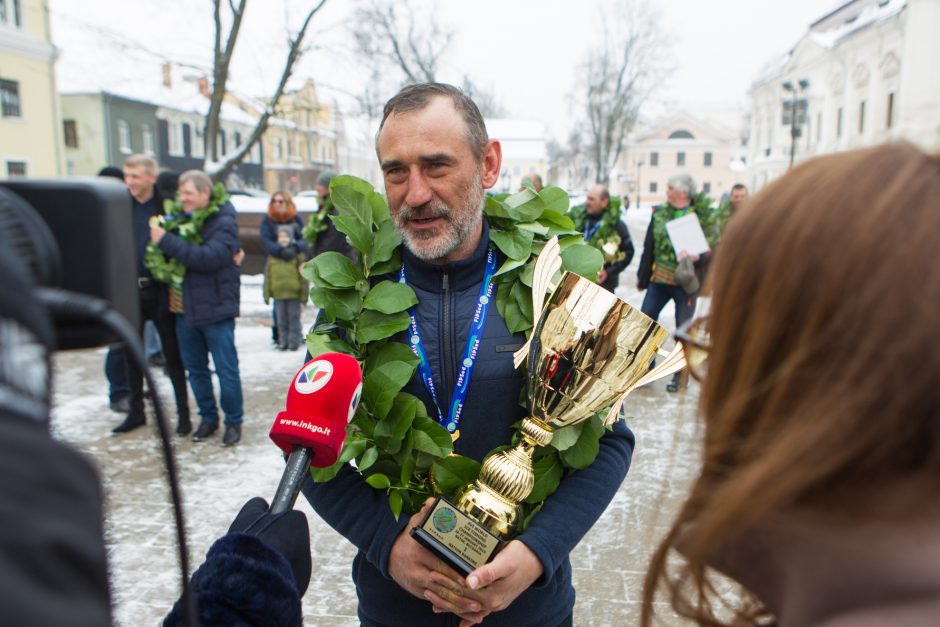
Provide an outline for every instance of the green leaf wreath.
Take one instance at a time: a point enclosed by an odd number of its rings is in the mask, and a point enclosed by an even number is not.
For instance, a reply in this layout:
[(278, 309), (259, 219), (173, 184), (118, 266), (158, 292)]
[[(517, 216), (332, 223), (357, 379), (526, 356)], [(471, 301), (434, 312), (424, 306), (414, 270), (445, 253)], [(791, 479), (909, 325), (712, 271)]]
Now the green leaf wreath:
[[(187, 214), (178, 198), (164, 200), (164, 214), (160, 225), (168, 232), (175, 234), (191, 244), (199, 244), (203, 241), (200, 233), (207, 219), (219, 211), (219, 206), (229, 199), (221, 182), (213, 186), (208, 207), (196, 209), (192, 214)], [(162, 251), (152, 242), (148, 242), (143, 262), (155, 280), (177, 286), (182, 285), (186, 269), (179, 260), (166, 258)]]
[[(601, 216), (600, 223), (598, 227), (589, 239), (587, 243), (602, 252), (604, 256), (604, 265), (610, 265), (624, 258), (624, 254), (620, 249), (621, 239), (616, 229), (616, 225), (621, 220), (620, 213), (621, 203), (619, 198), (610, 197), (608, 206)], [(571, 208), (569, 213), (576, 229), (583, 233), (588, 216), (585, 204)]]
[[(395, 274), (401, 266), (401, 237), (392, 222), (385, 198), (364, 181), (350, 176), (337, 176), (331, 181), (330, 194), (337, 210), (333, 223), (359, 252), (358, 264), (335, 252), (322, 253), (306, 264), (302, 272), (312, 282), (311, 299), (323, 312), (306, 342), (312, 356), (332, 351), (350, 354), (361, 362), (364, 377), (362, 399), (347, 429), (347, 439), (336, 465), (313, 471), (314, 481), (328, 481), (348, 462), (355, 460), (355, 468), (372, 487), (387, 492), (393, 515), (416, 513), (427, 497), (440, 493), (450, 496), (477, 477), (481, 465), (472, 459), (454, 454), (450, 433), (428, 414), (422, 400), (401, 390), (414, 375), (419, 360), (407, 345), (389, 339), (409, 326), (407, 309), (418, 302), (412, 288), (398, 282)], [(569, 199), (561, 188), (549, 187), (538, 193), (528, 188), (514, 195), (487, 196), (484, 212), (490, 226), (490, 239), (507, 258), (494, 277), (497, 287), (497, 307), (512, 332), (530, 332), (534, 324), (531, 291), (535, 259), (552, 235), (559, 237), (564, 269), (595, 278), (603, 262), (600, 252), (586, 245), (567, 214)], [(538, 452), (535, 460), (536, 486), (527, 501), (526, 521), (555, 490), (566, 472), (590, 465), (597, 453), (604, 422), (596, 415), (591, 421), (559, 430), (550, 446)]]
[(332, 200), (328, 197), (323, 206), (309, 216), (302, 229), (301, 235), (311, 248), (315, 246), (319, 234), (326, 230), (327, 226), (326, 220), (332, 208)]

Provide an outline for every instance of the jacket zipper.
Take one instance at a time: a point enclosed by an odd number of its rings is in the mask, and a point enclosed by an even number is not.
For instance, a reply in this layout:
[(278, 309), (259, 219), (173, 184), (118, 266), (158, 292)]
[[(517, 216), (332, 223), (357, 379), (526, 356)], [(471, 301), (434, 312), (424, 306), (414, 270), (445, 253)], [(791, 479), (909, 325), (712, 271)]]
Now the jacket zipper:
[(448, 271), (444, 271), (442, 276), (443, 302), (443, 322), (441, 326), (442, 334), (440, 341), (443, 349), (442, 368), (444, 379), (441, 399), (445, 404), (440, 407), (446, 421), (450, 419), (450, 407), (454, 385), (454, 375), (453, 371), (454, 363), (452, 344), (455, 336), (453, 326), (450, 288)]

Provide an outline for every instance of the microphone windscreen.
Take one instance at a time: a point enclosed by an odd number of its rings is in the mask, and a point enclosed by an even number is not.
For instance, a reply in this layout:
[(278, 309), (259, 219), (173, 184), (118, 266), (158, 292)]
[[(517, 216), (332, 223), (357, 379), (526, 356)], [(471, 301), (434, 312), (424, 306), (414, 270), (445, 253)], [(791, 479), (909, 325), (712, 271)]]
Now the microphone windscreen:
[(325, 353), (310, 360), (295, 374), (288, 391), (285, 410), (277, 415), (269, 435), (276, 445), (289, 455), (298, 446), (310, 448), (314, 454), (310, 464), (315, 467), (326, 467), (336, 462), (346, 436), (346, 426), (356, 411), (362, 392), (362, 373), (356, 358), (338, 353)]

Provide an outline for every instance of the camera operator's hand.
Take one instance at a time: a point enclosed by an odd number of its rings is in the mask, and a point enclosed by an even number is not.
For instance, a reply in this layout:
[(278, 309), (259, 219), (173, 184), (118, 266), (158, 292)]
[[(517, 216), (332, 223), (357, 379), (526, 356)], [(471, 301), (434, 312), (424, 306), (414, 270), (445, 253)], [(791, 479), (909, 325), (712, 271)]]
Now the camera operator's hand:
[(298, 250), (297, 246), (292, 244), (282, 248), (280, 252), (280, 257), (285, 260), (292, 260), (298, 256)]
[(262, 497), (255, 497), (245, 504), (229, 528), (229, 533), (237, 532), (253, 535), (259, 538), (283, 555), (290, 564), (300, 597), (304, 594), (309, 584), (312, 566), (309, 531), (306, 518), (303, 513), (295, 510), (273, 515), (268, 513), (268, 504)]

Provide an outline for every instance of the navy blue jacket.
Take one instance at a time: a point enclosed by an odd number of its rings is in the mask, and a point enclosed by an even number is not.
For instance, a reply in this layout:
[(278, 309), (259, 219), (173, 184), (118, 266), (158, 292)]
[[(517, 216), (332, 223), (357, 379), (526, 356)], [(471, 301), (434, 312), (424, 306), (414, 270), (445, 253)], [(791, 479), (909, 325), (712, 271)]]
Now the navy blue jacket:
[[(556, 493), (545, 504), (526, 531), (518, 537), (538, 556), (545, 575), (505, 610), (489, 616), (482, 624), (518, 627), (556, 625), (572, 613), (575, 597), (568, 555), (601, 514), (618, 489), (628, 469), (634, 443), (633, 434), (622, 423), (603, 437), (596, 463), (565, 478)], [(317, 484), (308, 479), (302, 490), (318, 514), (359, 549), (352, 568), (359, 599), (359, 617), (364, 625), (458, 625), (459, 619), (451, 614), (434, 614), (428, 601), (411, 596), (388, 576), (388, 559), (392, 545), (408, 524), (408, 516), (393, 519), (385, 493), (370, 487), (348, 465), (330, 482)], [(457, 369), (464, 348), (483, 277), (489, 230), (484, 224), (484, 234), (480, 245), (469, 259), (442, 266), (426, 264), (404, 250), (405, 274), (420, 300), (415, 312), (442, 406), (449, 407)], [(525, 416), (519, 400), (524, 383), (521, 373), (513, 368), (512, 355), (524, 342), (523, 334), (511, 334), (495, 306), (490, 307), (459, 428), (461, 435), (454, 445), (457, 453), (480, 460), (495, 447), (511, 443), (512, 424)], [(434, 405), (417, 375), (404, 390), (421, 398), (433, 416)], [(394, 339), (406, 342), (404, 332)]]
[(298, 214), (292, 221), (284, 223), (276, 222), (268, 216), (264, 217), (261, 222), (259, 232), (262, 247), (267, 255), (278, 256), (282, 248), (277, 243), (277, 227), (285, 225), (291, 225), (294, 227), (293, 238), (299, 252), (305, 252), (307, 248), (307, 242), (302, 238), (303, 220)]
[(234, 318), (239, 315), (240, 295), (240, 271), (233, 258), (239, 248), (238, 230), (235, 217), (236, 211), (229, 201), (220, 205), (220, 211), (207, 219), (200, 234), (203, 240), (202, 244), (192, 245), (173, 233), (166, 233), (159, 243), (159, 248), (169, 257), (179, 260), (187, 268), (183, 284), (183, 305), (186, 321), (192, 326), (199, 326)]

